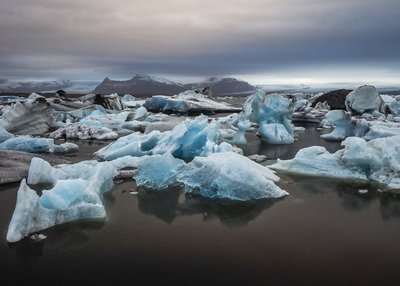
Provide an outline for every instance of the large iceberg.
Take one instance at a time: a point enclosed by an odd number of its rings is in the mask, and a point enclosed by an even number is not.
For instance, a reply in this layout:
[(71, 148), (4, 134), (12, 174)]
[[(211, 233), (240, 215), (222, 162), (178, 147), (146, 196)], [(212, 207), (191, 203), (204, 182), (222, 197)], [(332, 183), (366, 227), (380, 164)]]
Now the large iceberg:
[(311, 102), (305, 99), (301, 100), (299, 100), (295, 102), (295, 108), (294, 106), (295, 111), (293, 113), (292, 117), (292, 121), (300, 122), (304, 122), (319, 123), (324, 117), (327, 112), (331, 109), (327, 102), (320, 102), (316, 103), (314, 107), (312, 106)]
[(107, 140), (111, 139), (115, 139), (119, 136), (117, 133), (108, 128), (100, 126), (92, 126), (80, 123), (73, 123), (60, 128), (48, 135), (52, 138), (59, 139), (84, 139), (82, 140), (90, 139)]
[(4, 114), (2, 120), (4, 129), (13, 134), (18, 135), (39, 135), (48, 131), (55, 126), (53, 111), (49, 102), (43, 96), (37, 96), (32, 99), (28, 99), (24, 101), (16, 103), (11, 109)]
[(343, 149), (339, 150), (335, 153), (331, 154), (323, 147), (315, 146), (302, 149), (297, 153), (294, 159), (288, 160), (279, 160), (269, 168), (295, 173), (337, 178), (350, 179), (354, 179), (377, 182), (385, 185), (390, 190), (400, 189), (400, 136), (393, 136), (391, 137), (374, 139), (369, 141), (356, 137), (349, 137), (342, 142)]
[(118, 140), (97, 151), (95, 155), (104, 160), (112, 160), (124, 156), (139, 156), (171, 153), (175, 158), (192, 159), (196, 156), (206, 156), (212, 153), (218, 152), (229, 151), (241, 152), (241, 150), (225, 142), (220, 143), (219, 122), (214, 119), (208, 124), (208, 117), (203, 115), (197, 117), (193, 120), (187, 120), (176, 126), (173, 130), (163, 132), (153, 131), (148, 134), (142, 134), (138, 132), (119, 138)]
[(294, 127), (291, 122), (291, 119), (293, 111), (293, 104), (291, 99), (284, 98), (283, 96), (276, 94), (267, 95), (263, 90), (257, 89), (255, 93), (246, 100), (243, 110), (238, 119), (238, 125), (239, 129), (238, 134), (234, 137), (236, 142), (245, 143), (244, 132), (248, 130), (250, 126), (249, 121), (256, 122), (259, 126), (258, 132), (262, 139), (268, 143), (273, 144), (289, 144), (294, 142)]
[(147, 156), (141, 157), (138, 163), (138, 171), (135, 177), (136, 182), (137, 186), (141, 187), (143, 186), (148, 188), (157, 189), (163, 189), (167, 187), (176, 183), (176, 177), (180, 169), (185, 166), (185, 162), (179, 159), (174, 158), (170, 153), (165, 153), (167, 154), (159, 155)]
[(374, 86), (365, 85), (359, 87), (353, 91), (349, 93), (346, 97), (345, 104), (347, 111), (351, 112), (352, 114), (356, 114), (360, 115), (366, 112), (371, 113), (375, 111), (379, 112), (384, 113), (384, 102), (380, 96), (378, 92)]
[(350, 136), (354, 136), (361, 137), (365, 135), (369, 128), (368, 123), (365, 119), (355, 119), (351, 117), (351, 114), (346, 112), (342, 110), (334, 110), (327, 113), (323, 122), (324, 125), (332, 126), (333, 125), (335, 126), (334, 130), (330, 133), (321, 135), (321, 137), (329, 140), (340, 141)]
[(6, 130), (4, 129), (1, 118), (0, 120), (0, 142), (3, 142), (13, 137), (14, 135), (10, 133)]
[(225, 199), (243, 201), (282, 197), (289, 194), (275, 184), (280, 179), (270, 169), (254, 162), (244, 156), (231, 152), (215, 153), (205, 157), (197, 157), (191, 162), (186, 165), (177, 175), (178, 181), (184, 184), (186, 192), (195, 194), (212, 199)]
[(19, 137), (14, 137), (7, 140), (1, 143), (0, 144), (0, 150), (7, 150), (20, 151), (32, 153), (42, 152), (57, 153), (63, 153), (74, 152), (79, 149), (78, 145), (71, 143), (66, 143), (58, 145), (55, 144), (53, 139), (43, 138), (34, 138), (27, 136), (17, 136)]
[[(58, 224), (76, 220), (85, 219), (104, 218), (106, 214), (102, 199), (104, 193), (112, 189), (114, 185), (113, 177), (117, 175), (120, 169), (128, 167), (137, 167), (138, 163), (135, 158), (121, 158), (112, 162), (85, 161), (74, 164), (66, 164), (53, 167), (47, 162), (38, 158), (33, 158), (30, 166), (27, 180), (22, 180), (17, 196), (16, 206), (7, 233), (7, 241), (11, 242), (15, 242), (32, 233), (43, 230)], [(43, 190), (41, 197), (27, 185), (27, 181), (30, 184), (53, 184), (52, 188), (48, 190)]]
[(46, 154), (34, 154), (25, 152), (15, 151), (0, 150), (0, 184), (4, 184), (11, 183), (21, 182), (22, 179), (27, 177), (30, 164), (33, 157), (40, 157), (54, 164), (68, 163), (70, 162), (66, 160), (59, 156), (54, 156)]
[(358, 118), (352, 117), (349, 113), (342, 110), (334, 110), (329, 112), (325, 115), (325, 119), (321, 123), (326, 126), (330, 126), (334, 125), (334, 130), (330, 133), (321, 135), (321, 137), (330, 140), (339, 141), (343, 140), (348, 137), (353, 136), (360, 137), (369, 140), (373, 139), (393, 136), (400, 135), (400, 123), (396, 122), (381, 121), (377, 120), (368, 121), (363, 118)]
[(183, 113), (194, 112), (231, 112), (240, 111), (240, 109), (225, 103), (220, 103), (212, 100), (208, 98), (203, 94), (192, 90), (188, 90), (172, 97), (170, 96), (156, 95), (146, 101), (143, 106), (152, 111), (175, 112)]

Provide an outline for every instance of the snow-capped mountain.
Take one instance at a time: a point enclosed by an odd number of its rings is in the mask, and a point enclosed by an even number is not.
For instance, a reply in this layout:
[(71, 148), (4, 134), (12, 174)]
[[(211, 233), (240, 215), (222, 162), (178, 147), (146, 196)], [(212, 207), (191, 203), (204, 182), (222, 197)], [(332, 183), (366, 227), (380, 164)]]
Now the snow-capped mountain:
[(4, 79), (0, 79), (0, 92), (21, 93), (27, 93), (40, 92), (53, 91), (61, 89), (65, 89), (69, 88), (73, 86), (72, 82), (68, 80), (56, 81), (29, 81), (25, 82), (21, 81), (15, 81)]
[(164, 79), (142, 74), (138, 74), (131, 79), (124, 81), (120, 81), (112, 80), (107, 77), (95, 88), (94, 92), (97, 93), (107, 94), (114, 93), (127, 94), (127, 93), (147, 95), (162, 94), (176, 94), (181, 92), (185, 90), (184, 85)]
[(200, 89), (206, 86), (210, 86), (212, 93), (216, 95), (245, 94), (254, 91), (255, 87), (244, 81), (238, 80), (234, 78), (215, 78), (217, 77), (210, 78), (205, 81), (197, 83), (182, 84), (170, 80), (142, 74), (138, 74), (129, 80), (121, 81), (110, 80), (108, 77), (104, 79), (102, 83), (95, 88), (94, 92), (103, 94), (112, 93), (118, 93), (122, 94), (127, 93), (138, 95), (150, 95), (159, 94), (170, 95), (177, 94), (186, 90), (196, 89)]
[(211, 90), (214, 95), (226, 95), (243, 94), (247, 94), (253, 92), (256, 88), (248, 83), (248, 82), (236, 79), (237, 78), (222, 78), (212, 77), (201, 83), (195, 83), (191, 84), (189, 89), (202, 88), (206, 86), (209, 86)]

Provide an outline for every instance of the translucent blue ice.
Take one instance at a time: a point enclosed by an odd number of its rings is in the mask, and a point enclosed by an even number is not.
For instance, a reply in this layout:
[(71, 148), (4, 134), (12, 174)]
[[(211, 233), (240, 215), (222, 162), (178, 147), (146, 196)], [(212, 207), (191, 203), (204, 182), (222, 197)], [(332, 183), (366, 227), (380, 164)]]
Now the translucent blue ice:
[(176, 176), (178, 172), (185, 164), (185, 162), (179, 159), (174, 158), (171, 154), (167, 153), (163, 155), (144, 156), (140, 160), (138, 166), (138, 170), (137, 174), (135, 178), (137, 186), (143, 186), (148, 188), (157, 189), (163, 189), (167, 187), (176, 183)]
[(111, 162), (84, 161), (76, 164), (66, 164), (53, 167), (47, 162), (39, 158), (33, 158), (30, 167), (27, 180), (29, 184), (51, 184), (55, 186), (48, 190), (44, 190), (40, 197), (27, 184), (25, 178), (21, 183), (20, 187), (17, 194), (17, 203), (7, 233), (7, 240), (10, 242), (15, 242), (32, 233), (46, 229), (55, 225), (71, 221), (83, 219), (104, 218), (106, 214), (102, 200), (103, 194), (108, 191), (114, 186), (113, 177), (118, 174), (118, 170), (127, 167), (135, 167), (139, 164), (137, 158), (125, 157)]
[(2, 120), (0, 120), (0, 143), (5, 141), (13, 137), (14, 137), (14, 135), (10, 133), (6, 130), (4, 128), (2, 124)]
[(316, 146), (300, 149), (293, 160), (278, 160), (278, 162), (269, 168), (280, 170), (284, 170), (288, 172), (328, 177), (348, 179), (357, 179), (369, 181), (375, 181), (386, 185), (388, 189), (396, 190), (400, 189), (400, 136), (394, 136), (390, 137), (374, 139), (369, 141), (356, 137), (349, 137), (342, 142), (344, 148), (332, 154), (327, 151), (324, 147)]
[(7, 140), (1, 143), (0, 144), (0, 150), (7, 150), (20, 151), (34, 153), (46, 152), (55, 153), (64, 153), (76, 151), (80, 148), (75, 144), (69, 143), (65, 143), (60, 145), (56, 145), (53, 139), (43, 138), (34, 138), (27, 136), (17, 136), (19, 137), (14, 137)]
[(244, 132), (249, 129), (249, 120), (257, 123), (260, 127), (258, 131), (262, 139), (263, 140), (271, 144), (289, 144), (294, 142), (294, 128), (291, 122), (291, 119), (293, 111), (293, 105), (291, 100), (277, 94), (266, 95), (264, 91), (257, 89), (255, 93), (249, 97), (246, 101), (242, 112), (239, 116), (238, 133), (234, 138), (237, 142), (245, 143)]
[(191, 162), (186, 165), (178, 174), (178, 181), (185, 185), (186, 192), (195, 194), (212, 199), (225, 199), (243, 201), (282, 197), (288, 194), (274, 183), (280, 179), (270, 169), (252, 161), (246, 157), (232, 152), (216, 153), (212, 154), (207, 157), (197, 157)]
[(112, 160), (126, 155), (135, 156), (152, 155), (170, 153), (177, 158), (186, 159), (190, 160), (197, 156), (206, 156), (212, 153), (230, 150), (231, 151), (240, 152), (240, 150), (225, 142), (222, 147), (219, 139), (220, 135), (219, 130), (219, 122), (214, 120), (209, 123), (207, 116), (199, 116), (192, 120), (187, 120), (177, 125), (173, 130), (163, 132), (153, 131), (148, 134), (134, 133), (120, 138), (116, 141), (94, 153), (99, 157), (106, 160)]

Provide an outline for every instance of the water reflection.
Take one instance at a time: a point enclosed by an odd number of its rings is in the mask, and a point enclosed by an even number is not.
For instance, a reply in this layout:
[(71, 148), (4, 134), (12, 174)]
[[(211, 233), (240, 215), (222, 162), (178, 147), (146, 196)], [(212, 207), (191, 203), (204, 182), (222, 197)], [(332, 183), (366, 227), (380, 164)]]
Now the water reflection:
[(98, 230), (104, 227), (105, 223), (103, 219), (98, 219), (94, 220), (90, 220), (73, 222), (55, 226), (42, 232), (49, 238), (42, 240), (34, 240), (27, 237), (16, 243), (8, 243), (8, 248), (14, 250), (21, 264), (25, 265), (37, 260), (42, 256), (44, 252), (49, 252), (58, 255), (62, 255), (63, 253), (67, 253), (71, 250), (78, 249), (90, 241), (90, 236), (85, 232), (89, 230)]
[(305, 132), (300, 134), (297, 140), (292, 144), (277, 145), (271, 144), (264, 142), (257, 136), (255, 132), (246, 133), (246, 137), (248, 141), (247, 145), (240, 146), (246, 156), (254, 154), (259, 154), (266, 155), (268, 159), (275, 159), (279, 158), (284, 160), (288, 159), (292, 159), (300, 149), (312, 146), (323, 146), (330, 152), (335, 152), (342, 147), (340, 142), (335, 142), (327, 141), (320, 137), (321, 133), (315, 130), (318, 125), (313, 123), (306, 123), (299, 125), (305, 128)]
[(237, 202), (207, 199), (188, 195), (184, 195), (182, 188), (176, 187), (161, 191), (156, 191), (140, 189), (138, 196), (138, 206), (140, 211), (149, 215), (153, 215), (163, 221), (171, 224), (178, 216), (183, 216), (202, 215), (204, 221), (219, 219), (221, 223), (229, 227), (244, 226), (259, 216), (262, 212), (271, 207), (281, 199), (276, 199), (247, 202)]
[[(345, 210), (349, 212), (360, 212), (368, 209), (375, 204), (378, 205), (380, 214), (383, 221), (389, 220), (393, 218), (400, 218), (400, 195), (379, 191), (384, 188), (378, 184), (375, 184), (366, 182), (325, 178), (317, 177), (278, 173), (282, 180), (282, 187), (290, 192), (302, 192), (312, 196), (319, 195), (325, 196), (335, 194), (337, 195), (338, 203), (334, 199), (331, 204), (336, 204), (337, 203)], [(359, 190), (367, 190), (367, 193), (360, 193)]]

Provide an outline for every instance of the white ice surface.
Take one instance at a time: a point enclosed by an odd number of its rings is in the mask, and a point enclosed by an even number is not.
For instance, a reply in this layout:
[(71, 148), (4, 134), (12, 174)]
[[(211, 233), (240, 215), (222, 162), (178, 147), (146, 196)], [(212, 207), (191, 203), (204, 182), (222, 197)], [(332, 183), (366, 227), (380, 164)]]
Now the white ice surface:
[(179, 182), (185, 185), (186, 192), (195, 194), (212, 199), (225, 199), (243, 201), (272, 198), (276, 198), (284, 196), (288, 194), (275, 184), (280, 179), (270, 169), (254, 162), (244, 156), (231, 152), (224, 153), (215, 153), (205, 157), (196, 157), (179, 172), (177, 177)]
[(374, 181), (385, 185), (390, 189), (400, 189), (400, 136), (394, 136), (390, 137), (374, 139), (369, 141), (356, 137), (349, 137), (342, 142), (344, 149), (339, 150), (335, 153), (331, 154), (324, 147), (316, 146), (300, 149), (293, 160), (281, 160), (269, 167), (278, 170), (284, 170), (288, 172), (336, 178), (349, 179), (358, 179), (368, 181)]

